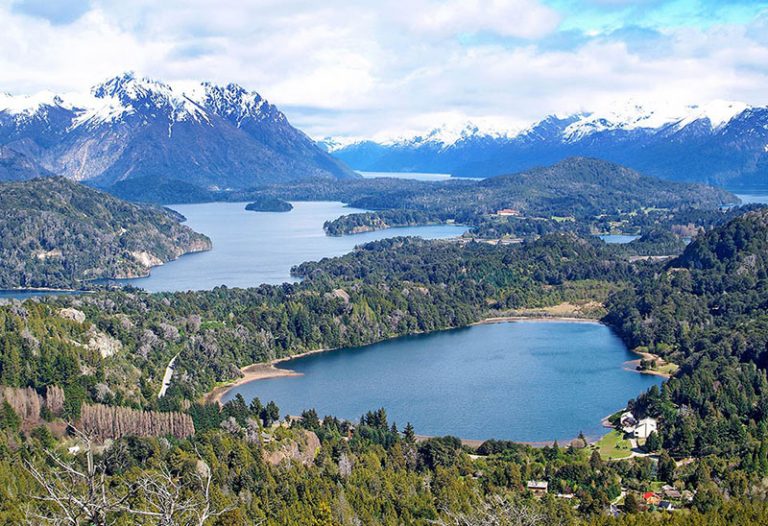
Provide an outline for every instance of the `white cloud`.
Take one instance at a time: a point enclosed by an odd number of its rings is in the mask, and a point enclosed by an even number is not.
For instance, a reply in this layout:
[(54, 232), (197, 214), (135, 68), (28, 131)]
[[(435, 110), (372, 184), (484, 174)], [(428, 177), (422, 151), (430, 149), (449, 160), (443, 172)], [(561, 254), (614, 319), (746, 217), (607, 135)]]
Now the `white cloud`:
[(423, 0), (414, 0), (408, 3), (408, 8), (396, 12), (396, 18), (404, 25), (420, 35), (431, 34), (442, 36), (449, 36), (461, 33), (472, 33), (486, 31), (509, 37), (532, 38), (541, 37), (555, 30), (560, 21), (560, 17), (557, 12), (535, 0), (453, 0), (449, 1)]
[(0, 90), (22, 93), (45, 89), (60, 90), (82, 89), (127, 69), (164, 80), (207, 80), (238, 83), (258, 91), (285, 110), (292, 122), (314, 136), (337, 135), (365, 136), (393, 134), (472, 119), (515, 128), (548, 114), (600, 108), (626, 96), (646, 101), (702, 103), (712, 99), (743, 100), (755, 104), (768, 104), (768, 47), (759, 20), (752, 24), (664, 30), (645, 46), (635, 47), (609, 36), (586, 37), (554, 46), (547, 39), (567, 36), (556, 32), (561, 16), (538, 0), (397, 0), (376, 3), (327, 0), (323, 3), (297, 0), (222, 0), (213, 5), (207, 0), (133, 1), (93, 0), (91, 9), (67, 24), (12, 7), (9, 0), (0, 0)]

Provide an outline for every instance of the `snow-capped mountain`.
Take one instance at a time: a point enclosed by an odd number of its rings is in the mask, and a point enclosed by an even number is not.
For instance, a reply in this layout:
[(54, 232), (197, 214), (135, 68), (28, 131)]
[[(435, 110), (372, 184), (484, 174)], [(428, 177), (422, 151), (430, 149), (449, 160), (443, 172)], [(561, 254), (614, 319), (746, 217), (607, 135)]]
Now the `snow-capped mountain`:
[(768, 108), (752, 107), (738, 102), (716, 101), (706, 105), (681, 107), (666, 105), (651, 108), (632, 102), (614, 105), (607, 111), (548, 117), (526, 128), (505, 132), (496, 130), (490, 131), (469, 124), (459, 133), (446, 133), (443, 128), (408, 138), (400, 138), (381, 141), (359, 141), (332, 149), (333, 155), (359, 170), (376, 171), (406, 171), (451, 173), (458, 176), (483, 177), (518, 171), (553, 163), (570, 156), (592, 156), (620, 163), (651, 175), (676, 180), (686, 180), (735, 185), (763, 183), (768, 175)]
[(290, 125), (285, 115), (255, 92), (250, 92), (235, 84), (220, 86), (208, 83), (164, 83), (126, 73), (94, 87), (87, 93), (52, 94), (47, 92), (32, 96), (14, 96), (0, 93), (0, 145), (21, 154), (50, 172), (104, 187), (123, 181), (148, 178), (155, 182), (174, 180), (204, 188), (245, 188), (261, 184), (310, 178), (344, 178), (357, 176), (341, 162), (332, 158), (304, 134)]

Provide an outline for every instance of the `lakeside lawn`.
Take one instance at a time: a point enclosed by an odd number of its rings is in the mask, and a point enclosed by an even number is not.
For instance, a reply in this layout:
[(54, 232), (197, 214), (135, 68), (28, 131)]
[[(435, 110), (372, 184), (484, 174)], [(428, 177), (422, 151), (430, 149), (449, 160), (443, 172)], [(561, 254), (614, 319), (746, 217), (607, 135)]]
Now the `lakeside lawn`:
[(607, 434), (596, 443), (595, 446), (604, 460), (615, 460), (627, 458), (631, 457), (631, 451), (632, 447), (629, 441), (625, 439), (622, 432), (614, 430)]

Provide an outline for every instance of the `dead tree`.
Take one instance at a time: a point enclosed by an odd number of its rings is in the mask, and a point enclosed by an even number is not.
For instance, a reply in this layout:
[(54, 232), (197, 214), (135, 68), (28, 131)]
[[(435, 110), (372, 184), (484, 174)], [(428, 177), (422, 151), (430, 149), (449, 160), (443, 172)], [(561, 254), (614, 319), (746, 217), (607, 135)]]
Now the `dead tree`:
[(141, 477), (134, 486), (132, 494), (143, 503), (140, 509), (125, 504), (122, 508), (128, 514), (151, 518), (156, 526), (203, 526), (209, 520), (220, 516), (232, 510), (232, 507), (217, 508), (212, 501), (211, 494), (212, 475), (210, 469), (198, 455), (198, 465), (193, 478), (194, 484), (185, 483), (179, 476), (175, 476), (168, 468), (164, 467), (157, 471), (148, 473)]
[(108, 486), (105, 460), (101, 459), (97, 461), (94, 457), (91, 438), (76, 430), (76, 434), (83, 443), (84, 465), (63, 459), (49, 450), (44, 451), (51, 468), (44, 470), (25, 460), (25, 467), (42, 489), (42, 494), (33, 497), (41, 506), (27, 508), (26, 522), (30, 526), (47, 524), (55, 526), (77, 526), (86, 524), (96, 526), (108, 526), (115, 522), (114, 514), (130, 496), (130, 492), (119, 492)]
[(447, 519), (434, 522), (440, 526), (557, 526), (562, 524), (561, 520), (554, 519), (542, 512), (528, 505), (515, 503), (499, 495), (485, 502), (470, 514), (460, 513), (446, 513)]

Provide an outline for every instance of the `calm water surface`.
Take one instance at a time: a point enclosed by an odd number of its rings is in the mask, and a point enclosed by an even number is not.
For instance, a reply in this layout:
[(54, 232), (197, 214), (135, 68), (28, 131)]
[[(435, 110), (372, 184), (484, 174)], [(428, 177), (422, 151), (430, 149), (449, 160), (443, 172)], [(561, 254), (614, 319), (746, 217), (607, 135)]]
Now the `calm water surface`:
[(611, 234), (597, 236), (605, 242), (609, 244), (625, 244), (633, 241), (641, 237), (637, 235)]
[(77, 295), (82, 294), (85, 292), (77, 291), (53, 290), (0, 290), (0, 300), (5, 299), (11, 299), (24, 300), (37, 297), (65, 295)]
[(734, 191), (735, 195), (740, 198), (743, 204), (768, 204), (768, 188), (751, 188), (740, 191), (745, 193), (739, 193), (739, 191)]
[(387, 178), (408, 179), (431, 182), (436, 181), (443, 181), (451, 179), (451, 175), (449, 174), (434, 173), (402, 172), (374, 172), (358, 171), (359, 174), (366, 178)]
[(287, 213), (271, 212), (251, 212), (244, 209), (246, 203), (212, 203), (170, 206), (187, 217), (187, 226), (210, 237), (213, 243), (213, 250), (184, 256), (175, 261), (152, 269), (150, 277), (120, 281), (152, 292), (211, 289), (220, 285), (232, 287), (253, 287), (263, 283), (276, 284), (294, 280), (290, 275), (290, 268), (303, 262), (343, 255), (353, 250), (355, 246), (371, 241), (398, 236), (420, 236), (426, 238), (446, 238), (461, 235), (467, 228), (459, 225), (448, 225), (396, 228), (380, 231), (340, 237), (327, 237), (323, 230), (323, 223), (343, 215), (362, 211), (334, 202), (295, 202), (293, 210)]
[(420, 181), (435, 182), (458, 179), (467, 180), (473, 180), (478, 181), (485, 178), (473, 178), (453, 176), (451, 174), (437, 173), (407, 172), (378, 172), (356, 171), (365, 178), (386, 178), (409, 179)]
[(461, 329), (401, 338), (363, 347), (327, 352), (284, 362), (281, 367), (300, 372), (303, 376), (278, 378), (249, 382), (227, 393), (225, 401), (240, 393), (248, 400), (258, 395), (263, 401), (274, 400), (284, 414), (300, 414), (303, 410), (314, 407), (320, 415), (330, 414), (354, 420), (368, 410), (385, 407), (391, 421), (397, 422), (401, 428), (410, 420), (418, 433), (429, 435), (452, 435), (472, 439), (496, 438), (523, 441), (542, 441), (573, 438), (582, 430), (588, 437), (601, 435), (600, 420), (651, 386), (661, 382), (660, 378), (623, 370), (622, 363), (635, 358), (611, 330), (597, 323), (555, 322), (535, 322), (531, 321), (482, 325)]

